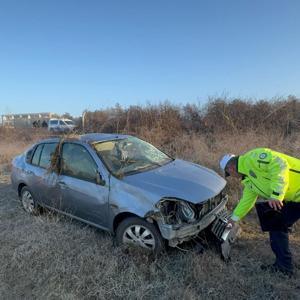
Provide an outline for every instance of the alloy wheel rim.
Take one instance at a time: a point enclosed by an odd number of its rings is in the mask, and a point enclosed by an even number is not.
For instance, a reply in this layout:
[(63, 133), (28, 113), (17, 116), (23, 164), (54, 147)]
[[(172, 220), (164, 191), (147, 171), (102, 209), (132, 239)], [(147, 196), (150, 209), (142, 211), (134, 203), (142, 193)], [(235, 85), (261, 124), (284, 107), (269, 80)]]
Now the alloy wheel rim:
[(25, 210), (26, 211), (30, 213), (32, 213), (34, 209), (34, 203), (33, 198), (30, 192), (29, 191), (25, 191), (22, 195), (22, 203)]
[(155, 248), (155, 239), (151, 231), (145, 227), (141, 225), (132, 225), (126, 229), (123, 235), (123, 243), (129, 244), (133, 244), (147, 249), (150, 250), (154, 250)]

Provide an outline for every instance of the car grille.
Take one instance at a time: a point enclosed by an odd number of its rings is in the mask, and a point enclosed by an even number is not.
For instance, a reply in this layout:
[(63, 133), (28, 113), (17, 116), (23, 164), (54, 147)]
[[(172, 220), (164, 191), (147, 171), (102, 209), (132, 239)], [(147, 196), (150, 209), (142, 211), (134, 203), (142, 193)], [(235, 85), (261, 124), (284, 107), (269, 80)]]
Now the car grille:
[(221, 191), (221, 193), (214, 197), (206, 201), (195, 205), (196, 209), (198, 213), (198, 218), (202, 218), (205, 215), (210, 212), (219, 205), (222, 201), (224, 195)]
[(213, 224), (211, 229), (217, 238), (221, 240), (224, 232), (228, 223), (228, 219), (230, 218), (231, 213), (229, 212), (225, 209), (224, 209), (218, 213), (215, 221)]

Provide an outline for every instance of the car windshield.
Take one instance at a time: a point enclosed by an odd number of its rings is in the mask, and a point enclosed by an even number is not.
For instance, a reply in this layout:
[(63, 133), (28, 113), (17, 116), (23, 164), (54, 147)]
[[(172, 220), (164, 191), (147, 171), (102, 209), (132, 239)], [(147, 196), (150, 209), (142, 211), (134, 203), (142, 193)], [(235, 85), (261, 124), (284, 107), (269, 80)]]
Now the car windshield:
[(140, 172), (157, 167), (161, 166), (173, 160), (173, 159), (168, 156), (156, 148), (152, 145), (146, 142), (134, 137), (130, 137), (128, 138), (108, 141), (95, 143), (94, 146), (97, 153), (103, 161), (111, 173), (112, 173), (116, 176), (124, 176)]

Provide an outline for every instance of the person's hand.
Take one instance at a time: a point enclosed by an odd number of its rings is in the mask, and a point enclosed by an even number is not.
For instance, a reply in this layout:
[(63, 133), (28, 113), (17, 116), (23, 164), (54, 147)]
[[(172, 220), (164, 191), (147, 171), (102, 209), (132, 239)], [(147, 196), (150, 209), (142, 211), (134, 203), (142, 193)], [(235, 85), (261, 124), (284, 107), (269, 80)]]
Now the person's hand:
[(276, 211), (281, 210), (283, 206), (283, 202), (278, 200), (269, 200), (268, 202), (269, 206), (275, 210)]
[(227, 225), (226, 224), (226, 229), (232, 229), (234, 227), (235, 221), (234, 221), (231, 219), (229, 219)]

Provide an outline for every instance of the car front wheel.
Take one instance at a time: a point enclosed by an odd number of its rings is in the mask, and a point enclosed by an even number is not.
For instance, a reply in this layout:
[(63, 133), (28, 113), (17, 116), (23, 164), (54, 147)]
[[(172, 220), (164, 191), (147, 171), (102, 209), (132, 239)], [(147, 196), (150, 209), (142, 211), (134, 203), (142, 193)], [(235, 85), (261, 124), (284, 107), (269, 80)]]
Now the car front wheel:
[(162, 238), (160, 233), (154, 224), (137, 217), (131, 217), (122, 221), (117, 228), (116, 233), (116, 241), (118, 246), (122, 244), (127, 245), (131, 245), (143, 248), (156, 254), (160, 253), (164, 248), (164, 242)]

